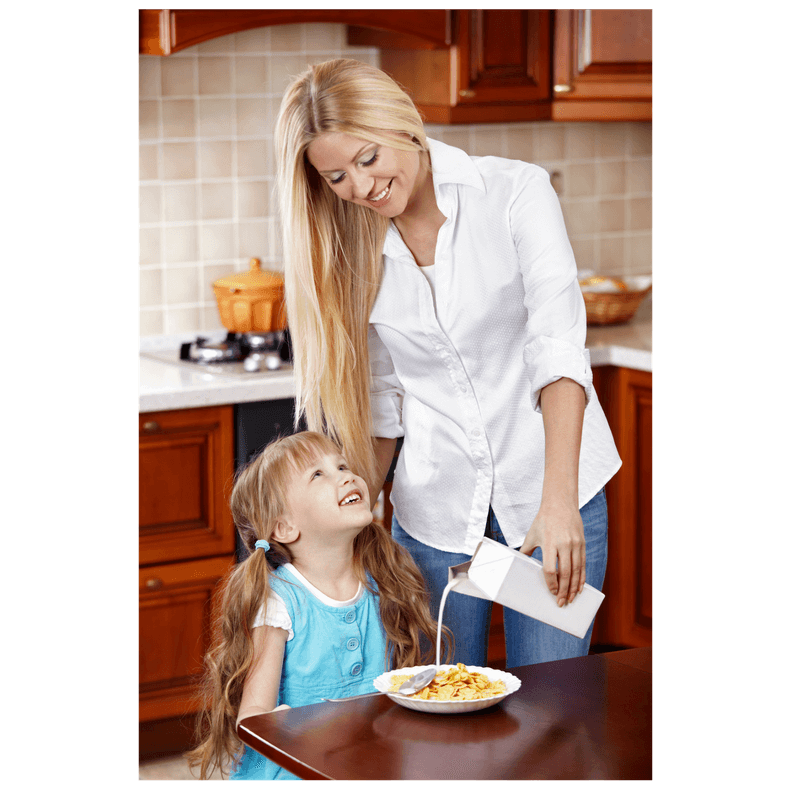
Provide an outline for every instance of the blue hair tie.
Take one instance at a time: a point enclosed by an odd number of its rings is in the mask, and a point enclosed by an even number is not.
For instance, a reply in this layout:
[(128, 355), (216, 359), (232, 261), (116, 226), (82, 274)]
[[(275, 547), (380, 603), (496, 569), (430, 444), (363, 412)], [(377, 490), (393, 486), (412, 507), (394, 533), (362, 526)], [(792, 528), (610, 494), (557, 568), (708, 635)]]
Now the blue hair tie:
[(255, 544), (255, 548), (259, 548), (264, 550), (265, 552), (270, 550), (270, 544), (265, 540), (258, 540)]

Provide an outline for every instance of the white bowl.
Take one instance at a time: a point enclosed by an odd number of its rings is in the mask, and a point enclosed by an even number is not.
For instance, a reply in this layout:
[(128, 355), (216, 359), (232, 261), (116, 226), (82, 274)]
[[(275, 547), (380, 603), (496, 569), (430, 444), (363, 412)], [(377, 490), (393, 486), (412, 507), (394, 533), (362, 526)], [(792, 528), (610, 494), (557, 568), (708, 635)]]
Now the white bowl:
[[(466, 669), (471, 672), (476, 672), (486, 675), (491, 681), (502, 680), (506, 687), (506, 691), (502, 694), (486, 698), (470, 700), (423, 700), (395, 693), (389, 692), (392, 676), (402, 674), (407, 675), (414, 674), (428, 667), (418, 666), (387, 672), (374, 679), (373, 684), (378, 691), (387, 692), (389, 697), (398, 704), (407, 708), (424, 712), (445, 714), (462, 713), (480, 710), (494, 705), (521, 687), (521, 681), (515, 676), (506, 672), (486, 667), (467, 666)], [(438, 666), (437, 671), (454, 669), (457, 665), (446, 664)]]

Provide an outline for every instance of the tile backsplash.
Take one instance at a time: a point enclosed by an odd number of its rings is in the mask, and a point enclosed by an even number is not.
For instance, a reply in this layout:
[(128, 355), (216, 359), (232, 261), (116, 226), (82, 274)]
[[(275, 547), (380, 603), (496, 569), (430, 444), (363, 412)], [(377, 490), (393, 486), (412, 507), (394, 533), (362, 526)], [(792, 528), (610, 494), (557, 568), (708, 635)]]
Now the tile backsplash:
[[(272, 133), (282, 94), (289, 81), (310, 64), (346, 55), (379, 66), (378, 50), (347, 46), (345, 25), (299, 24), (256, 29), (211, 40), (166, 57), (140, 55), (140, 336), (191, 333), (221, 329), (211, 284), (221, 276), (247, 269), (250, 257), (260, 257), (264, 269), (282, 271), (278, 221), (272, 199), (274, 173)], [(558, 192), (579, 269), (587, 269), (620, 276), (651, 273), (651, 122), (591, 123), (528, 123), (425, 126), (429, 135), (477, 155), (497, 155), (536, 163), (547, 169)]]

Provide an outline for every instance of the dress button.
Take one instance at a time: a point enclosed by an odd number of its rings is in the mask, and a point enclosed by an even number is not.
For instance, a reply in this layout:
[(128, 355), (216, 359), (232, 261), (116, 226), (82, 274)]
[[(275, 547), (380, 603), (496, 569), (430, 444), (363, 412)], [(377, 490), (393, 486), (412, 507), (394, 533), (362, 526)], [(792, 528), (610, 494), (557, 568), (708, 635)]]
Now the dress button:
[(355, 615), (356, 617), (355, 611), (351, 609), (347, 611), (344, 617), (344, 620), (348, 623), (352, 623), (355, 619)]
[(346, 646), (348, 650), (353, 650), (357, 649), (359, 645), (359, 641), (355, 638), (352, 638), (347, 641)]
[(362, 669), (362, 664), (358, 663), (352, 666), (350, 671), (353, 676), (355, 676), (359, 675)]

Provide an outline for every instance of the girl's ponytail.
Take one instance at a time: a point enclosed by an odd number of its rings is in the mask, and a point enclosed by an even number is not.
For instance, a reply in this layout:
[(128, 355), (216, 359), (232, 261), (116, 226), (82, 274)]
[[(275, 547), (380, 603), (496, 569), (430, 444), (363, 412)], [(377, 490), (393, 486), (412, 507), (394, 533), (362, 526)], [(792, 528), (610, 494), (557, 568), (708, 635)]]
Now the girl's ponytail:
[(186, 756), (191, 767), (200, 767), (200, 779), (208, 779), (216, 768), (225, 773), (243, 748), (236, 732), (236, 720), (240, 706), (244, 682), (253, 659), (252, 622), (268, 598), (270, 574), (277, 564), (286, 559), (279, 544), (273, 547), (263, 539), (258, 539), (256, 548), (230, 572), (221, 588), (212, 618), (212, 643), (206, 655), (204, 679), (201, 687), (202, 707), (197, 719), (196, 732), (200, 744)]

